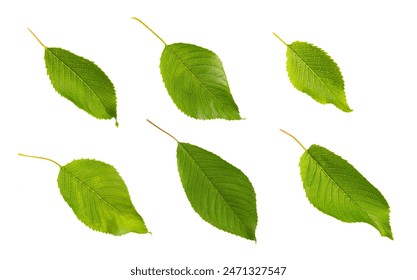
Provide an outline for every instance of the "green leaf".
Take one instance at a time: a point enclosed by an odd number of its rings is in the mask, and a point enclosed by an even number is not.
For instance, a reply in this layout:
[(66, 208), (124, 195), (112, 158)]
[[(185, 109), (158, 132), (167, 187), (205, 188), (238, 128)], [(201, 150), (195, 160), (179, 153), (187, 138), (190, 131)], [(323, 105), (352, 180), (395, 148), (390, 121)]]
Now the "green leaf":
[(93, 116), (99, 119), (108, 119), (115, 118), (117, 124), (116, 101), (116, 95), (114, 87), (112, 83), (105, 73), (93, 62), (60, 48), (45, 48), (45, 60), (47, 72), (53, 86), (58, 93), (72, 102), (78, 107)]
[(177, 153), (177, 161), (180, 177), (186, 194), (194, 210), (200, 215), (203, 220), (220, 229), (247, 239), (256, 240), (255, 233), (257, 222), (256, 197), (252, 184), (244, 173), (218, 156), (208, 151), (196, 146), (190, 144), (178, 142)]
[(106, 163), (100, 161), (89, 159), (83, 159), (75, 160), (63, 166), (52, 160), (43, 157), (31, 156), (19, 154), (23, 156), (48, 160), (56, 164), (61, 168), (58, 177), (58, 186), (63, 197), (79, 220), (92, 229), (98, 231), (115, 235), (122, 235), (130, 232), (141, 233), (149, 233), (142, 218), (135, 209), (132, 203), (126, 186), (122, 178), (114, 167)]
[(137, 18), (133, 18), (142, 24), (159, 39), (165, 46), (160, 59), (160, 69), (163, 81), (169, 94), (180, 111), (193, 118), (206, 120), (213, 119), (241, 120), (238, 107), (233, 99), (222, 63), (218, 56), (213, 52), (207, 49), (191, 44), (181, 43), (168, 44), (142, 21)]
[(310, 95), (313, 99), (322, 104), (326, 104), (331, 103), (344, 112), (351, 112), (352, 110), (347, 103), (344, 88), (344, 79), (338, 66), (328, 54), (320, 48), (306, 42), (301, 42), (297, 41), (290, 44), (287, 44), (274, 33), (287, 47), (287, 63), (286, 65), (289, 78), (294, 87), (299, 90)]
[(113, 84), (104, 72), (93, 62), (82, 57), (60, 48), (49, 48), (45, 46), (33, 32), (29, 29), (31, 33), (44, 48), (45, 51), (44, 56), (47, 73), (53, 86), (58, 93), (72, 102), (78, 107), (98, 119), (110, 119), (115, 118), (117, 127), (116, 93)]
[(141, 216), (136, 211), (131, 201), (126, 185), (114, 167), (106, 163), (94, 160), (86, 159), (79, 159), (61, 167), (58, 178), (58, 185), (62, 195), (77, 217), (86, 225), (95, 230), (116, 235), (122, 235), (129, 232), (143, 233), (147, 233), (148, 231)]
[(319, 210), (344, 222), (364, 222), (370, 224), (378, 230), (381, 235), (393, 239), (392, 233), (389, 221), (389, 206), (383, 195), (347, 161), (330, 151), (318, 145), (312, 145), (309, 149), (305, 151), (300, 160), (300, 170), (304, 188), (308, 199)]
[(173, 101), (182, 112), (191, 117), (198, 119), (218, 119), (237, 120), (241, 119), (238, 108), (232, 97), (223, 67), (222, 63), (216, 54), (211, 51), (201, 47), (189, 44), (181, 43), (174, 43), (176, 44), (166, 45), (161, 56), (160, 64), (161, 74), (167, 90)]

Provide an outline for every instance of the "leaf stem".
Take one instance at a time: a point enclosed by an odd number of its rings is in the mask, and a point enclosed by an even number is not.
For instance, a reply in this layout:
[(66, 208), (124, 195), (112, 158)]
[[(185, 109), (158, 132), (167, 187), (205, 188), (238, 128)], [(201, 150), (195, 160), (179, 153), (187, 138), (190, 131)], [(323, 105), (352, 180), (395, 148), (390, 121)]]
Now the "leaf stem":
[(280, 131), (286, 134), (295, 140), (305, 151), (307, 150), (303, 145), (296, 137), (282, 129), (280, 129)]
[(147, 120), (148, 122), (163, 132), (172, 138), (177, 142), (179, 142), (174, 136), (169, 133), (158, 126), (154, 123), (148, 119)]
[(48, 158), (36, 156), (28, 155), (20, 153), (17, 154), (20, 156), (32, 158), (41, 159), (49, 161), (59, 166), (59, 167), (63, 167), (60, 164), (53, 160)]
[(27, 28), (29, 31), (41, 45), (45, 48), (47, 48), (40, 40), (34, 33), (30, 28)]
[(157, 34), (148, 26), (141, 20), (139, 18), (133, 17), (131, 18), (138, 21), (143, 25), (151, 32), (165, 45), (167, 45), (165, 41)]
[(281, 42), (287, 46), (289, 45), (282, 39), (274, 32), (273, 31), (273, 35), (278, 38)]

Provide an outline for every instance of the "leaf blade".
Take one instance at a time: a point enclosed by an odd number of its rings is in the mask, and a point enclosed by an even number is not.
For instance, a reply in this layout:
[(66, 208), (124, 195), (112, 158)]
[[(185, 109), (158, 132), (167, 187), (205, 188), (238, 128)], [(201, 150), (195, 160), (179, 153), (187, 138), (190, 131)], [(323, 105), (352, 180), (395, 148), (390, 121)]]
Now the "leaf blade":
[(178, 142), (177, 153), (177, 163), (181, 181), (188, 199), (192, 207), (200, 216), (204, 220), (217, 228), (250, 240), (256, 240), (255, 232), (257, 223), (256, 196), (255, 192), (251, 183), (245, 174), (240, 170), (213, 153), (191, 144)]
[(347, 161), (327, 149), (317, 145), (312, 145), (309, 149), (304, 152), (300, 159), (300, 171), (304, 187), (308, 200), (319, 210), (344, 222), (364, 222), (369, 224), (377, 229), (381, 235), (393, 239), (392, 232), (389, 221), (389, 213), (390, 211), (388, 203), (379, 190), (377, 189)]
[(347, 103), (344, 88), (344, 81), (339, 67), (327, 53), (318, 47), (306, 42), (295, 41), (287, 46), (287, 61), (286, 65), (289, 78), (294, 87), (310, 96), (319, 103), (324, 104), (331, 103), (344, 112), (351, 112), (352, 110)]
[(195, 45), (182, 43), (173, 43), (175, 44), (166, 45), (162, 53), (160, 61), (160, 68), (163, 81), (169, 94), (176, 105), (182, 112), (191, 117), (198, 119), (215, 119), (240, 120), (239, 110), (231, 94), (229, 86), (222, 63), (218, 56), (213, 52), (209, 50)]
[(100, 161), (87, 159), (79, 159), (60, 167), (60, 171), (58, 177), (58, 185), (61, 193), (64, 199), (71, 208), (79, 220), (92, 229), (98, 231), (115, 235), (122, 235), (129, 232), (144, 233), (148, 232), (145, 223), (132, 204), (126, 185), (115, 168), (108, 164)]
[(110, 119), (115, 118), (117, 123), (117, 108), (116, 93), (113, 84), (105, 73), (93, 62), (64, 49), (58, 48), (45, 48), (45, 52), (44, 57), (47, 73), (54, 88), (59, 94), (69, 100), (79, 108), (83, 110), (98, 119)]

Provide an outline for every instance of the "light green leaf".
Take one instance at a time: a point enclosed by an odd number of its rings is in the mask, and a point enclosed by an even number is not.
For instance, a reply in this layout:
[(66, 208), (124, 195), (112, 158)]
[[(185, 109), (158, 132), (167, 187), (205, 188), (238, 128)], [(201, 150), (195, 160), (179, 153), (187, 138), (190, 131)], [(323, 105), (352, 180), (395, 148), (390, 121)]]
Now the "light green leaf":
[(351, 112), (352, 110), (347, 103), (344, 88), (344, 79), (338, 66), (328, 54), (320, 48), (306, 42), (301, 42), (297, 41), (290, 44), (287, 44), (274, 33), (274, 35), (282, 41), (287, 47), (287, 63), (286, 65), (289, 78), (295, 88), (309, 95), (318, 102), (322, 104), (326, 104), (331, 103), (344, 112)]
[(60, 48), (48, 48), (32, 33), (36, 39), (41, 43), (45, 50), (44, 57), (48, 76), (53, 86), (58, 93), (72, 102), (78, 107), (98, 119), (110, 119), (115, 118), (117, 126), (116, 93), (113, 84), (104, 72), (93, 62), (82, 57)]
[(393, 239), (392, 233), (389, 221), (389, 206), (383, 195), (347, 161), (330, 151), (318, 145), (312, 145), (309, 149), (305, 151), (300, 160), (300, 170), (304, 188), (308, 199), (319, 210), (344, 222), (364, 222), (370, 224), (378, 230), (381, 235)]
[(255, 233), (257, 222), (256, 199), (255, 192), (251, 183), (245, 174), (240, 170), (213, 153), (196, 146), (190, 144), (178, 142), (177, 153), (177, 161), (180, 177), (186, 194), (194, 210), (200, 215), (203, 220), (220, 229), (233, 234), (252, 240), (256, 240)]
[(52, 84), (58, 93), (73, 102), (76, 106), (99, 119), (106, 119), (117, 118), (116, 109), (116, 95), (113, 84), (102, 70), (92, 62), (63, 49), (57, 48), (45, 48), (45, 56), (46, 68)]
[(149, 233), (142, 218), (135, 209), (132, 203), (126, 186), (122, 178), (114, 167), (106, 163), (100, 161), (88, 159), (83, 159), (75, 160), (63, 166), (52, 160), (45, 158), (33, 156), (27, 156), (30, 157), (44, 159), (53, 162), (59, 166), (60, 170), (58, 177), (58, 186), (63, 197), (79, 220), (92, 229), (98, 231), (115, 235), (122, 235), (130, 232), (141, 233)]
[(238, 107), (233, 99), (222, 63), (218, 56), (213, 52), (209, 50), (195, 45), (183, 43), (166, 44), (163, 40), (144, 23), (139, 18), (133, 18), (140, 22), (162, 41), (165, 46), (160, 59), (160, 69), (163, 81), (169, 94), (179, 110), (191, 117), (205, 120), (212, 119), (241, 120)]

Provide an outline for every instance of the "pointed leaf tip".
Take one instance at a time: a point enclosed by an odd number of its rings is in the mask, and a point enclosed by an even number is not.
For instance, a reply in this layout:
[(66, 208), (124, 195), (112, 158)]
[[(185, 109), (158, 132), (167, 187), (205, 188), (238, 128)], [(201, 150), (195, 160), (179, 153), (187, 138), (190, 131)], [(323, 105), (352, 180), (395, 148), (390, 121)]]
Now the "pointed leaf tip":
[(305, 151), (300, 159), (300, 170), (304, 188), (308, 199), (315, 207), (324, 213), (345, 222), (362, 222), (367, 223), (374, 227), (379, 231), (381, 235), (393, 239), (389, 218), (390, 209), (388, 203), (380, 191), (376, 188), (349, 163), (344, 159), (323, 147), (317, 145), (313, 145), (306, 151)]
[(344, 88), (344, 79), (338, 66), (328, 54), (320, 48), (306, 42), (297, 41), (287, 45), (287, 63), (286, 65), (289, 78), (294, 87), (298, 90), (310, 95), (313, 99), (322, 104), (327, 104), (331, 103), (344, 112), (351, 112), (352, 110), (347, 103)]
[(177, 163), (181, 181), (188, 199), (194, 210), (199, 214), (201, 218), (215, 227), (222, 230), (250, 240), (256, 240), (255, 232), (257, 223), (256, 196), (255, 192), (251, 183), (245, 174), (240, 170), (213, 153), (193, 145), (179, 142), (177, 149)]

